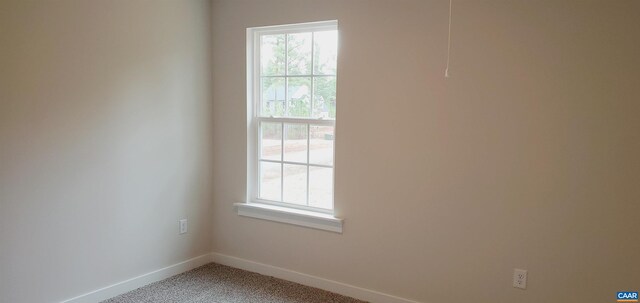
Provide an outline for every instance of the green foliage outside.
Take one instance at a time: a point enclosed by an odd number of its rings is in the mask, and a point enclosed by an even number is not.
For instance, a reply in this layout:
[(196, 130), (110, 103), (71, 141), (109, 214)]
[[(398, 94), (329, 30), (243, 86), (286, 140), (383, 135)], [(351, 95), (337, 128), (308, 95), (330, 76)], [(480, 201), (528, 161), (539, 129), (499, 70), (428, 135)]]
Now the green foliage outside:
[[(315, 76), (313, 86), (313, 92), (310, 91), (311, 85), (311, 78), (305, 77), (288, 77), (288, 99), (285, 114), (284, 96), (285, 82), (284, 77), (263, 77), (262, 81), (263, 103), (263, 115), (298, 117), (321, 117), (323, 112), (330, 118), (335, 118), (336, 104), (336, 76)], [(275, 35), (263, 36), (262, 48), (270, 48), (271, 56), (263, 56), (268, 52), (264, 50), (262, 61), (262, 76), (285, 76), (285, 60), (287, 60), (287, 75), (308, 75), (313, 70), (317, 72), (322, 71), (335, 74), (335, 61), (327, 62), (322, 62), (320, 54), (322, 50), (320, 45), (313, 46), (317, 50), (311, 55), (311, 33), (303, 33), (299, 34), (287, 34), (288, 48), (285, 42), (285, 35)], [(311, 97), (314, 103), (313, 114), (311, 107)], [(311, 66), (311, 59), (312, 55), (315, 66)], [(266, 101), (270, 101), (270, 106), (266, 106)]]

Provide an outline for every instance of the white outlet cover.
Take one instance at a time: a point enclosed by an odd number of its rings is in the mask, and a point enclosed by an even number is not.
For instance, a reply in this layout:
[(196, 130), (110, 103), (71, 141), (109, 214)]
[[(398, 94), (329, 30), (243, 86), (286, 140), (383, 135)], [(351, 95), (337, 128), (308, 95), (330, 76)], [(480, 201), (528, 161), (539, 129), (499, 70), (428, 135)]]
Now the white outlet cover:
[(527, 283), (527, 270), (521, 269), (514, 269), (513, 280), (513, 287), (522, 289), (526, 289)]
[(179, 233), (182, 234), (183, 234), (187, 233), (188, 230), (188, 226), (187, 219), (182, 219), (180, 220), (179, 221)]

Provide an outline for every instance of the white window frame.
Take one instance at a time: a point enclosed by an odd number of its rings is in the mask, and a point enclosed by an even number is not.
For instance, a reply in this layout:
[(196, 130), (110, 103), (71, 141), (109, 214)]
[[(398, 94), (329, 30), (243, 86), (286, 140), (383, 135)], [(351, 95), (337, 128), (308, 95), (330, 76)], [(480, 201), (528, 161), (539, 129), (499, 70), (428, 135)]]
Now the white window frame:
[[(343, 220), (334, 217), (334, 205), (335, 189), (332, 195), (332, 209), (326, 209), (308, 206), (309, 194), (309, 167), (325, 167), (332, 168), (332, 184), (335, 179), (335, 162), (331, 165), (318, 165), (308, 163), (310, 148), (309, 143), (310, 125), (326, 125), (334, 127), (334, 155), (335, 153), (335, 119), (331, 119), (272, 117), (260, 117), (260, 82), (260, 39), (262, 35), (287, 34), (303, 32), (312, 32), (338, 29), (337, 20), (327, 21), (251, 28), (247, 29), (247, 186), (246, 203), (236, 203), (238, 214), (240, 215), (326, 230), (342, 233)], [(259, 127), (261, 122), (281, 123), (282, 135), (281, 145), (284, 149), (284, 123), (297, 123), (307, 125), (307, 205), (303, 205), (267, 200), (259, 198), (260, 133)], [(311, 75), (302, 75), (312, 78), (318, 75), (313, 75), (313, 57), (312, 55)], [(291, 163), (281, 159), (273, 162), (286, 164)], [(313, 96), (310, 103), (313, 110)], [(287, 63), (285, 59), (285, 71)], [(337, 76), (335, 75), (322, 75), (326, 76)], [(311, 89), (313, 92), (313, 83)]]

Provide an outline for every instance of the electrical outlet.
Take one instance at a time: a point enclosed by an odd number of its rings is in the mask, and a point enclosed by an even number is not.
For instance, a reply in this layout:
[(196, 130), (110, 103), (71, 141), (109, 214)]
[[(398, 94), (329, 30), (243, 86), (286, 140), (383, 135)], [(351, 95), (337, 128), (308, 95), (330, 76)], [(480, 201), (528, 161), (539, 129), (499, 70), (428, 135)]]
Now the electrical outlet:
[(183, 234), (187, 233), (188, 229), (188, 224), (187, 219), (183, 219), (179, 220), (179, 234)]
[(527, 279), (527, 270), (519, 269), (514, 269), (513, 282), (513, 287), (517, 288), (526, 289)]

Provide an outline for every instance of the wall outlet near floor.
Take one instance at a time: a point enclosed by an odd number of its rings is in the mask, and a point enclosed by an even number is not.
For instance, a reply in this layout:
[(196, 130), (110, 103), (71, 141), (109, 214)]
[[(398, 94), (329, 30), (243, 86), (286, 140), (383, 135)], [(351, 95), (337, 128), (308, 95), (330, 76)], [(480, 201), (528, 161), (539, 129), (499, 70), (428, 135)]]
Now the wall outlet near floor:
[(526, 289), (527, 279), (527, 270), (519, 269), (514, 269), (513, 282), (513, 287), (517, 288)]
[(183, 234), (187, 233), (188, 229), (188, 224), (187, 219), (183, 219), (179, 220), (179, 234)]

